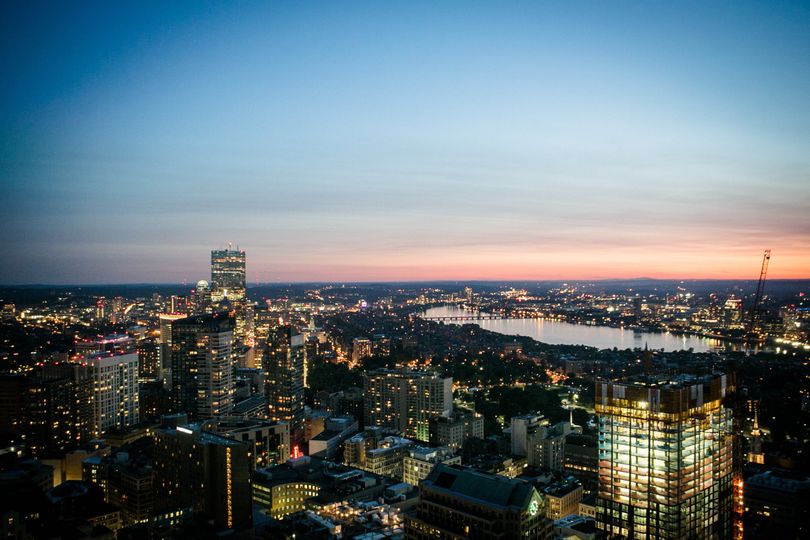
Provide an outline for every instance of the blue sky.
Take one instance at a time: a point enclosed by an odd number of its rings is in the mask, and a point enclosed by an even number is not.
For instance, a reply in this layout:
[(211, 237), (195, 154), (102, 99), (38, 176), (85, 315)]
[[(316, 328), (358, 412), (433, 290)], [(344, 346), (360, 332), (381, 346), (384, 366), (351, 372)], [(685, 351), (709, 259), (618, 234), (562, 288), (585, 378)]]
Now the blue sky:
[(755, 277), (762, 249), (773, 248), (772, 272), (775, 277), (810, 277), (810, 4), (769, 2), (703, 3), (455, 2), (191, 3), (88, 3), (74, 4), (6, 2), (0, 20), (0, 201), (7, 255), (0, 270), (0, 283), (192, 282), (207, 275), (208, 252), (231, 241), (247, 250), (249, 281), (655, 277)]

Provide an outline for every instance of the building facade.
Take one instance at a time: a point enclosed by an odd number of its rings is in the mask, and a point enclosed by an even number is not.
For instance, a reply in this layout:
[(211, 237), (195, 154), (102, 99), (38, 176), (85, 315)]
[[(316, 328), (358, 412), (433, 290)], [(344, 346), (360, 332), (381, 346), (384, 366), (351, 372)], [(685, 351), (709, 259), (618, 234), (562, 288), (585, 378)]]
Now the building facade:
[(291, 445), (301, 448), (304, 442), (304, 367), (306, 360), (304, 337), (289, 325), (282, 325), (271, 331), (268, 337), (267, 345), (261, 365), (265, 375), (265, 393), (268, 404), (268, 415), (271, 420), (289, 423)]
[(138, 375), (139, 361), (137, 352), (105, 352), (93, 353), (84, 360), (90, 366), (93, 382), (94, 430), (96, 436), (103, 434), (112, 428), (122, 428), (139, 423), (139, 398)]
[(472, 412), (464, 412), (456, 410), (449, 416), (435, 416), (429, 419), (429, 442), (434, 445), (445, 445), (454, 450), (458, 450), (462, 448), (466, 440), (474, 438), (484, 439), (484, 420), (482, 415)]
[(545, 502), (541, 494), (529, 482), (479, 472), (459, 467), (439, 464), (420, 485), (420, 501), (415, 514), (406, 517), (405, 526), (406, 539), (423, 540), (439, 538), (457, 540), (469, 538), (509, 540), (528, 539), (550, 539), (552, 535), (551, 522), (546, 518)]
[(174, 411), (187, 413), (194, 419), (204, 419), (226, 414), (233, 408), (234, 388), (235, 384), (232, 345), (234, 319), (226, 313), (217, 313), (194, 316), (172, 321), (171, 326), (172, 339), (171, 346), (172, 372), (172, 403)]
[(452, 378), (441, 376), (433, 372), (425, 372), (382, 369), (364, 373), (365, 425), (388, 427), (401, 431), (406, 436), (428, 442), (430, 436), (430, 419), (436, 416), (449, 416), (452, 412)]
[(222, 305), (225, 300), (233, 309), (235, 321), (234, 335), (237, 340), (247, 342), (252, 342), (253, 335), (252, 328), (248, 328), (246, 315), (247, 301), (246, 272), (246, 256), (243, 250), (234, 250), (230, 249), (224, 250), (212, 250), (211, 255), (211, 272), (210, 295), (211, 303), (214, 307)]
[(732, 388), (732, 382), (726, 374), (699, 377), (679, 376), (674, 378), (645, 376), (625, 382), (597, 381), (595, 410), (599, 416), (599, 482), (597, 502), (597, 527), (610, 537), (645, 538), (730, 538), (732, 522), (732, 455), (733, 451), (732, 412), (722, 402)]
[(153, 434), (155, 445), (153, 461), (154, 479), (154, 507), (157, 512), (181, 510), (189, 507), (203, 514), (217, 526), (232, 528), (248, 527), (252, 522), (252, 499), (250, 478), (252, 470), (251, 446), (246, 443), (185, 426), (158, 428)]

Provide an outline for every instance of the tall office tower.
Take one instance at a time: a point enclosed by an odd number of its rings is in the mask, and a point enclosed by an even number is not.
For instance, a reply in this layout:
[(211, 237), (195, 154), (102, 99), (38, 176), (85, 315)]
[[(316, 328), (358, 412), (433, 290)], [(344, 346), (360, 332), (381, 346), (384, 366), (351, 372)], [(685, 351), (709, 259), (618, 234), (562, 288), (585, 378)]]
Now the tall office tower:
[(114, 351), (92, 353), (83, 360), (89, 365), (93, 377), (94, 391), (93, 399), (94, 409), (94, 434), (98, 436), (113, 428), (122, 428), (139, 423), (138, 355), (136, 351)]
[(158, 315), (159, 321), (159, 354), (160, 372), (159, 377), (163, 378), (171, 386), (172, 347), (172, 326), (173, 322), (187, 317), (188, 315), (184, 313), (163, 313)]
[(199, 315), (171, 321), (171, 334), (172, 404), (175, 411), (188, 413), (193, 419), (204, 419), (214, 417), (227, 413), (232, 409), (235, 389), (233, 351), (232, 347), (234, 320), (227, 312)]
[(162, 513), (189, 508), (213, 521), (216, 526), (234, 528), (249, 526), (252, 521), (252, 501), (250, 477), (252, 467), (251, 444), (209, 433), (195, 428), (180, 425), (156, 429), (153, 434), (155, 442), (153, 462), (154, 507), (156, 512)]
[(290, 439), (293, 447), (302, 445), (304, 436), (304, 367), (306, 359), (304, 338), (291, 325), (282, 325), (270, 331), (264, 356), (261, 364), (265, 375), (265, 393), (268, 403), (269, 416), (271, 420), (288, 422), (290, 426)]
[(599, 416), (599, 483), (597, 503), (597, 526), (609, 537), (638, 538), (731, 538), (733, 449), (732, 411), (723, 404), (724, 397), (732, 391), (732, 381), (727, 375), (716, 374), (700, 377), (683, 375), (675, 377), (642, 376), (623, 382), (597, 381), (595, 410)]
[(245, 251), (239, 250), (232, 250), (229, 245), (229, 250), (212, 250), (211, 255), (211, 301), (214, 307), (220, 306), (225, 307), (229, 304), (231, 309), (235, 312), (235, 326), (234, 335), (236, 339), (243, 340), (247, 339), (245, 324), (246, 290), (246, 260)]
[(436, 538), (459, 540), (466, 538), (509, 540), (529, 539), (544, 540), (553, 538), (551, 521), (546, 518), (546, 500), (530, 482), (439, 463), (420, 484), (420, 500), (414, 515), (407, 515), (405, 519), (405, 538), (411, 540), (426, 540)]
[(388, 427), (400, 430), (408, 437), (412, 437), (428, 442), (430, 434), (429, 420), (434, 416), (449, 416), (452, 412), (452, 378), (439, 376), (436, 372), (412, 372), (414, 371), (379, 369), (364, 374), (364, 384), (365, 402), (364, 407), (365, 425)]

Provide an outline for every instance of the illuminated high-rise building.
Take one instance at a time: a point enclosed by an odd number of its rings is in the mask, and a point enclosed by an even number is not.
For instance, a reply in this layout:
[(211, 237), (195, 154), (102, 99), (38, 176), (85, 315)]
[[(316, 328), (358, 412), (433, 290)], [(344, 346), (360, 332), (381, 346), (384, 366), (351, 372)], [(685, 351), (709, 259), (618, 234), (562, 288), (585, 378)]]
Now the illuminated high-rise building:
[(250, 475), (252, 467), (251, 444), (200, 430), (198, 425), (187, 426), (178, 425), (174, 427), (162, 427), (152, 432), (155, 442), (153, 463), (154, 507), (157, 513), (165, 514), (189, 508), (213, 522), (215, 526), (231, 528), (249, 527), (252, 521), (252, 504)]
[(597, 381), (595, 410), (599, 416), (599, 482), (597, 504), (597, 525), (609, 538), (730, 538), (732, 527), (732, 502), (733, 446), (732, 411), (724, 405), (724, 398), (732, 389), (731, 377), (716, 374), (698, 377), (681, 375), (672, 378), (644, 376), (623, 382)]
[(171, 326), (172, 405), (175, 411), (188, 413), (192, 418), (199, 419), (211, 418), (229, 412), (233, 406), (235, 382), (232, 348), (234, 320), (228, 313), (219, 312), (211, 314), (198, 315), (172, 321)]
[(379, 369), (364, 374), (365, 425), (387, 427), (398, 429), (406, 435), (426, 442), (430, 437), (430, 420), (436, 416), (449, 416), (452, 412), (452, 378), (441, 376), (434, 372)]
[(268, 403), (268, 413), (271, 420), (288, 422), (290, 426), (290, 437), (292, 446), (300, 446), (303, 442), (304, 418), (304, 367), (306, 359), (304, 338), (291, 325), (281, 325), (270, 332), (261, 366), (265, 375), (265, 392)]
[(246, 285), (246, 256), (243, 250), (231, 250), (230, 245), (228, 250), (212, 250), (211, 255), (211, 271), (210, 294), (211, 302), (215, 309), (219, 306), (224, 309), (233, 310), (235, 314), (235, 322), (234, 337), (239, 340), (252, 340), (252, 336), (246, 336), (245, 308), (247, 300)]
[(359, 363), (362, 359), (372, 355), (372, 345), (370, 339), (357, 337), (352, 340), (352, 363), (355, 364)]
[(90, 366), (93, 380), (94, 432), (97, 437), (113, 428), (122, 428), (139, 423), (139, 380), (138, 376), (139, 360), (137, 351), (133, 350), (126, 351), (105, 351), (92, 353), (83, 360)]
[(163, 378), (169, 385), (171, 382), (171, 372), (172, 362), (171, 358), (172, 332), (172, 322), (188, 317), (185, 313), (163, 313), (159, 315), (159, 347), (158, 351), (159, 357), (159, 373), (158, 377)]

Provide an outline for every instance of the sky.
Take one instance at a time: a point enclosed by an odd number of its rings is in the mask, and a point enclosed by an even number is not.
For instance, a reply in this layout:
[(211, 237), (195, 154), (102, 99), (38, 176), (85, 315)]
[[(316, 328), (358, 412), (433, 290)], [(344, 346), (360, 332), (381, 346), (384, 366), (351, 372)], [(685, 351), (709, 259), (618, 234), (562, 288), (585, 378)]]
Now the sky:
[(810, 2), (151, 2), (10, 2), (0, 5), (0, 222), (4, 244), (0, 284), (176, 283), (208, 278), (211, 251), (232, 243), (247, 251), (248, 282), (524, 279), (679, 278), (757, 278), (763, 249), (773, 249), (769, 277), (810, 278)]

